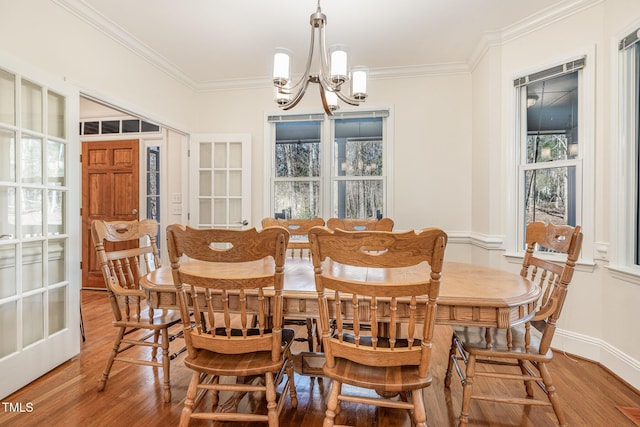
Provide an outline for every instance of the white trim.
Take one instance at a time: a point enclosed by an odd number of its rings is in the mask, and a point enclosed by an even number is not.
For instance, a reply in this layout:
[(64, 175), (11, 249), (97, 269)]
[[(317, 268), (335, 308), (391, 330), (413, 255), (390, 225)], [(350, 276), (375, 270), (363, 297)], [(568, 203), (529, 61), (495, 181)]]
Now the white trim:
[(640, 285), (640, 266), (626, 266), (614, 265), (610, 265), (607, 267), (612, 277), (617, 279), (625, 281), (631, 283)]
[(500, 235), (488, 235), (472, 232), (469, 237), (470, 242), (473, 246), (488, 250), (490, 251), (495, 250), (503, 250), (504, 236)]
[(640, 362), (615, 347), (600, 339), (558, 328), (555, 333), (552, 348), (562, 351), (568, 352), (601, 364), (634, 388), (640, 389)]

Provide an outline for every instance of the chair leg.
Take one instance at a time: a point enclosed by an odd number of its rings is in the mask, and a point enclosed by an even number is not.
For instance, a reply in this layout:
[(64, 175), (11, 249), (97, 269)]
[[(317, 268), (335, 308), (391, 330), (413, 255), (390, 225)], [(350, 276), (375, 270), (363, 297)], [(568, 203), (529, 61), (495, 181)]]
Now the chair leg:
[(562, 411), (560, 400), (558, 396), (554, 385), (552, 379), (551, 375), (546, 364), (544, 363), (539, 363), (538, 368), (544, 383), (547, 393), (549, 400), (550, 401), (555, 414), (561, 427), (564, 427), (568, 425), (566, 420)]
[(449, 354), (449, 358), (447, 367), (445, 375), (444, 384), (445, 388), (450, 388), (451, 382), (452, 377), (453, 361), (456, 356), (455, 334), (452, 334), (451, 344)]
[(426, 413), (423, 399), (422, 388), (417, 390), (412, 390), (411, 395), (414, 408), (413, 413), (414, 422), (416, 427), (427, 427), (426, 417)]
[[(216, 407), (219, 403), (219, 392), (217, 389), (213, 389), (212, 391), (211, 389), (212, 399), (212, 403), (213, 407)], [(216, 385), (219, 384), (220, 377), (217, 376), (213, 378), (212, 384)]]
[(197, 372), (193, 372), (188, 388), (183, 409), (182, 410), (180, 419), (179, 423), (179, 427), (187, 427), (189, 423), (192, 412), (193, 411), (194, 401), (196, 397), (200, 380), (200, 374)]
[(459, 426), (466, 426), (468, 423), (468, 419), (474, 379), (475, 371), (476, 355), (469, 355), (466, 369), (465, 380), (463, 387), (463, 395), (461, 413), (459, 419)]
[(162, 332), (161, 342), (162, 346), (162, 362), (163, 366), (164, 396), (164, 402), (168, 403), (171, 402), (170, 375), (170, 365), (169, 346), (170, 342), (168, 329), (164, 328), (161, 332)]
[(309, 351), (312, 352), (314, 351), (314, 336), (313, 325), (314, 321), (310, 318), (307, 318), (306, 321), (307, 332), (307, 336)]
[(121, 342), (125, 333), (126, 328), (120, 327), (116, 335), (108, 361), (102, 376), (99, 381), (98, 387), (98, 391), (103, 391), (105, 387), (107, 381), (114, 361), (117, 356)]
[(278, 427), (279, 423), (278, 418), (278, 414), (276, 396), (276, 389), (274, 380), (274, 376), (272, 372), (267, 372), (265, 375), (266, 394), (268, 417), (268, 423), (269, 427)]
[(338, 381), (333, 380), (331, 387), (330, 393), (327, 400), (327, 408), (325, 414), (325, 418), (323, 423), (323, 427), (333, 427), (336, 415), (340, 412), (338, 408), (339, 408), (339, 401), (338, 397), (341, 393), (342, 383)]
[[(160, 330), (154, 330), (154, 343), (157, 344), (159, 343), (160, 336), (161, 332)], [(155, 347), (152, 347), (152, 351), (151, 355), (154, 360), (157, 356), (157, 347), (153, 346)]]
[[(532, 381), (525, 379), (524, 382), (526, 393), (528, 398), (532, 398), (534, 397), (533, 390)], [(518, 364), (520, 368), (522, 374), (524, 378), (530, 377), (529, 371), (527, 370), (526, 363), (524, 360), (519, 359)]]
[(286, 370), (287, 375), (289, 383), (289, 388), (290, 398), (291, 404), (293, 408), (297, 408), (298, 404), (297, 393), (295, 384), (294, 369), (294, 365), (293, 360), (290, 354), (289, 355)]

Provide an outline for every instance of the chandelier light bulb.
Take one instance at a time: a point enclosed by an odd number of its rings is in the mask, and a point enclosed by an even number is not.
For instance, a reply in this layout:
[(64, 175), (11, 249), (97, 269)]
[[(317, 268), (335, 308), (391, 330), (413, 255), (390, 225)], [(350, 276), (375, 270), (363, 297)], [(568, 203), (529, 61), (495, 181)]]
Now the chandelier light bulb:
[(330, 70), (330, 77), (332, 82), (337, 85), (341, 85), (343, 83), (347, 80), (348, 66), (348, 55), (346, 49), (342, 46), (336, 46), (331, 49)]
[(327, 91), (325, 91), (325, 97), (327, 104), (332, 112), (338, 109), (339, 107), (338, 102), (338, 98), (335, 92)]
[(283, 87), (289, 82), (290, 78), (290, 57), (288, 53), (282, 50), (278, 50), (274, 55), (273, 70), (273, 80), (274, 84), (278, 87)]
[(359, 68), (352, 71), (352, 84), (351, 93), (353, 98), (357, 100), (364, 100), (367, 96), (367, 70), (363, 68)]

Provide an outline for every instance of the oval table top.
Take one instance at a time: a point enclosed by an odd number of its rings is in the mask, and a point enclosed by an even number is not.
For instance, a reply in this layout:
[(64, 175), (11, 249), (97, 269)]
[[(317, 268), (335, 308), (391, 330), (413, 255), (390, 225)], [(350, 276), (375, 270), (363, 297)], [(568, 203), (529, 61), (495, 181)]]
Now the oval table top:
[[(438, 305), (437, 322), (441, 324), (467, 325), (505, 328), (527, 320), (532, 316), (540, 291), (536, 284), (518, 274), (485, 266), (454, 262), (445, 262), (443, 267)], [(312, 262), (305, 258), (286, 258), (285, 267), (283, 294), (287, 316), (314, 317), (317, 313), (317, 297)], [(194, 261), (182, 262), (182, 268), (192, 273), (207, 274), (214, 278), (227, 278), (239, 275), (243, 277), (260, 276), (273, 273), (273, 262), (258, 261), (251, 263), (221, 265), (217, 263), (214, 269), (211, 264)], [(382, 269), (349, 267), (332, 269), (332, 273), (348, 276), (351, 281), (368, 281), (393, 280), (405, 282), (424, 278), (425, 268), (413, 267), (398, 269)], [(143, 277), (141, 283), (147, 292), (150, 305), (157, 307), (169, 307), (175, 305), (175, 291), (171, 268), (168, 264)]]

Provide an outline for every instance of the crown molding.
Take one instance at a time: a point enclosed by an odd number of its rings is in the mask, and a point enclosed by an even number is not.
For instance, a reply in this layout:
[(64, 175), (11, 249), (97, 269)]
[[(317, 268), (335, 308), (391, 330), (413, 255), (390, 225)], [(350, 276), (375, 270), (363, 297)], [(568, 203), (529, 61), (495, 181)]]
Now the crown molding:
[(110, 38), (144, 59), (179, 82), (195, 90), (198, 84), (164, 57), (155, 51), (139, 41), (119, 26), (80, 0), (51, 0), (82, 20), (84, 22), (101, 32)]
[[(479, 42), (469, 58), (468, 62), (434, 64), (370, 69), (370, 79), (385, 79), (408, 78), (438, 75), (462, 74), (472, 72), (490, 48), (516, 39), (557, 21), (580, 12), (603, 2), (605, 0), (565, 0), (501, 30), (483, 34)], [(273, 86), (270, 77), (265, 77), (197, 82), (190, 78), (181, 70), (157, 52), (140, 42), (130, 34), (81, 0), (52, 0), (57, 4), (88, 24), (147, 61), (182, 84), (197, 92), (264, 88)]]
[(605, 0), (565, 0), (543, 10), (498, 31), (484, 33), (469, 59), (469, 66), (470, 70), (474, 70), (488, 50), (492, 47), (500, 46), (504, 44), (524, 36), (568, 17), (576, 14), (602, 3)]

